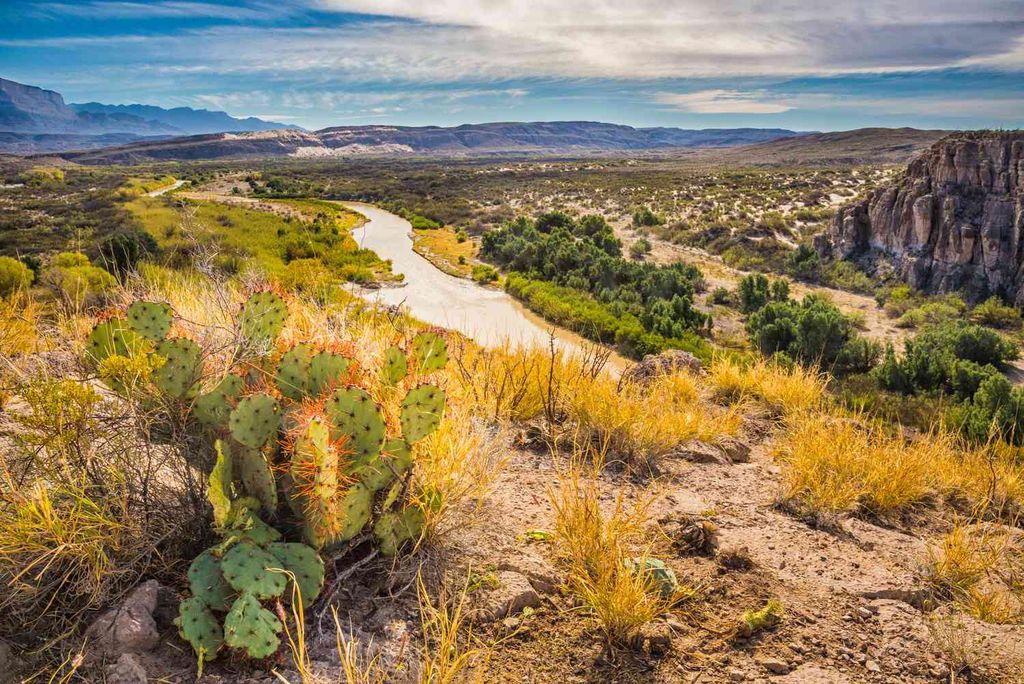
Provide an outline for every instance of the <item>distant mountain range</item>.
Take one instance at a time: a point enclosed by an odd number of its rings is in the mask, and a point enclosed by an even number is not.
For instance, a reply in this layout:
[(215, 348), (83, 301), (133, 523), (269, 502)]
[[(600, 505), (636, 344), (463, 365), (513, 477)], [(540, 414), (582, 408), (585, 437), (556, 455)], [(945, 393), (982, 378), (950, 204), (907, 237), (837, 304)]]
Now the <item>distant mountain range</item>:
[(106, 105), (94, 102), (83, 104), (66, 104), (60, 93), (0, 78), (0, 152), (24, 153), (96, 148), (148, 138), (216, 133), (232, 131), (247, 132), (285, 129), (292, 127), (255, 118), (238, 119), (219, 111), (197, 110), (185, 107), (170, 109), (144, 105)]
[(694, 130), (667, 128), (640, 128), (595, 122), (473, 123), (455, 127), (357, 126), (334, 127), (314, 132), (290, 130), (216, 134), (144, 141), (104, 149), (62, 154), (65, 158), (84, 163), (130, 163), (158, 160), (189, 160), (252, 157), (330, 158), (373, 155), (472, 156), (506, 154), (594, 154), (630, 151), (665, 151), (749, 144), (797, 136), (797, 132), (781, 129), (716, 129)]

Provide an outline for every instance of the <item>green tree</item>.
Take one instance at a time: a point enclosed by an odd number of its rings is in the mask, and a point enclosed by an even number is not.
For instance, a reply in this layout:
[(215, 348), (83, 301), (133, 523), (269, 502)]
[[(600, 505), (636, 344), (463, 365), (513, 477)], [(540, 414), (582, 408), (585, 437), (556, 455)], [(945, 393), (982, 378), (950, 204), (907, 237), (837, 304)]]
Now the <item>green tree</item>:
[(19, 260), (5, 256), (0, 256), (0, 297), (7, 297), (14, 293), (30, 286), (34, 278), (34, 274), (32, 270)]

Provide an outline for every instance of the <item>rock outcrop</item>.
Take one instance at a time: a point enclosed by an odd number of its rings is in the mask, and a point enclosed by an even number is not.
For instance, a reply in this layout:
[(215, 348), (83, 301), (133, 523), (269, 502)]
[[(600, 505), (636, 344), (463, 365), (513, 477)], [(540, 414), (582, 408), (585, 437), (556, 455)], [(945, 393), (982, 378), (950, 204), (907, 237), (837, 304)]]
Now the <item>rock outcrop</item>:
[(828, 231), (816, 238), (816, 245), (822, 255), (877, 264), (890, 263), (904, 280), (914, 287), (927, 292), (961, 291), (972, 302), (996, 294), (1024, 306), (1024, 131), (1011, 132), (964, 132), (944, 137), (910, 163), (905, 174), (890, 185), (876, 189), (863, 201), (840, 209)]

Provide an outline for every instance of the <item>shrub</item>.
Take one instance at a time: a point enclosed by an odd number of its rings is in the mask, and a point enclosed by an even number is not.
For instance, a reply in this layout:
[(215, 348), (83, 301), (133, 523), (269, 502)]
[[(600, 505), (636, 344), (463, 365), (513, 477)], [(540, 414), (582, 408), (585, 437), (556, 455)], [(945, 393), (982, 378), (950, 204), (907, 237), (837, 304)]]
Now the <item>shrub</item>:
[(498, 271), (491, 266), (484, 264), (478, 264), (473, 266), (471, 273), (473, 280), (482, 284), (497, 281), (498, 279)]
[(874, 288), (874, 282), (864, 273), (857, 268), (853, 263), (846, 261), (834, 261), (822, 270), (821, 281), (830, 286), (840, 289), (863, 293), (871, 293)]
[(85, 254), (64, 252), (57, 255), (53, 258), (49, 267), (44, 272), (43, 281), (70, 303), (76, 306), (94, 302), (112, 291), (118, 283), (111, 273), (101, 268), (91, 265)]
[(1020, 329), (1022, 322), (1020, 312), (1015, 308), (1007, 305), (997, 297), (993, 296), (977, 306), (971, 312), (971, 318), (976, 322), (986, 326), (1005, 329)]
[(157, 246), (155, 240), (147, 233), (139, 231), (114, 233), (99, 244), (99, 252), (101, 263), (117, 276), (123, 278), (126, 273), (134, 271), (141, 257), (157, 253)]
[(632, 257), (636, 259), (640, 259), (651, 252), (652, 246), (648, 240), (644, 238), (640, 238), (631, 244), (629, 250)]
[(709, 302), (716, 305), (731, 307), (737, 307), (739, 303), (736, 293), (724, 287), (719, 287), (712, 290), (709, 296)]
[(795, 278), (812, 282), (818, 280), (820, 273), (820, 258), (815, 250), (810, 246), (806, 244), (801, 244), (787, 257), (786, 264), (786, 272)]
[(0, 256), (0, 298), (5, 298), (28, 287), (33, 282), (34, 276), (33, 271), (21, 261), (5, 256)]
[(780, 279), (772, 281), (762, 274), (755, 274), (742, 277), (739, 282), (738, 289), (741, 313), (750, 314), (762, 308), (770, 302), (785, 302), (789, 296), (788, 283)]
[(664, 224), (664, 218), (656, 214), (647, 207), (642, 207), (634, 211), (632, 218), (633, 225), (637, 227), (647, 227), (658, 226)]

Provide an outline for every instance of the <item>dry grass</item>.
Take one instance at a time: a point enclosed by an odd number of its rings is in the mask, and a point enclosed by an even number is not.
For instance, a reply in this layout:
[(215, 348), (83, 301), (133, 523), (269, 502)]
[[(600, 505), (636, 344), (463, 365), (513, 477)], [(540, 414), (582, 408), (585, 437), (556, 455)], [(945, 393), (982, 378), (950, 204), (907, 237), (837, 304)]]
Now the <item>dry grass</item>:
[(554, 512), (557, 547), (561, 563), (567, 570), (567, 586), (597, 619), (608, 646), (619, 647), (632, 644), (641, 627), (670, 608), (674, 597), (663, 597), (648, 574), (631, 572), (624, 562), (629, 558), (647, 558), (651, 548), (644, 538), (644, 528), (648, 521), (648, 513), (656, 496), (649, 490), (640, 494), (633, 505), (628, 505), (623, 490), (617, 493), (609, 511), (601, 507), (602, 495), (596, 478), (601, 466), (584, 472), (578, 457), (574, 464), (559, 475), (559, 483), (548, 490)]
[(757, 400), (775, 415), (789, 416), (820, 407), (825, 394), (828, 377), (814, 370), (804, 368), (798, 365), (790, 369), (760, 359), (747, 367), (726, 357), (715, 359), (708, 370), (707, 380), (716, 398), (727, 403), (741, 403), (747, 399)]
[(453, 597), (443, 584), (436, 598), (431, 598), (421, 576), (416, 579), (423, 639), (418, 682), (422, 684), (449, 684), (484, 681), (484, 672), (489, 656), (489, 649), (482, 645), (475, 636), (469, 623), (466, 602), (468, 583), (463, 585)]

